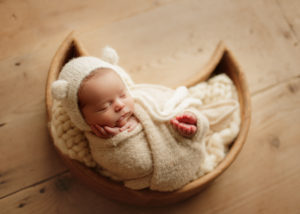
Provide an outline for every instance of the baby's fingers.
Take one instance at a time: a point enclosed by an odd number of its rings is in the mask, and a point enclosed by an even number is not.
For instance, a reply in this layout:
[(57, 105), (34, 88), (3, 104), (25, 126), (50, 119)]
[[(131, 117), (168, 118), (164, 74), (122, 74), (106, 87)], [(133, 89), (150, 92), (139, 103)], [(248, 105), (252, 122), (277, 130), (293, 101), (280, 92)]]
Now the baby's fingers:
[(119, 133), (120, 131), (121, 130), (117, 127), (111, 128), (113, 127), (104, 126), (104, 130), (108, 133), (112, 135), (115, 135)]
[(192, 113), (190, 112), (186, 112), (182, 114), (176, 117), (176, 118), (179, 122), (193, 125), (196, 125), (197, 121), (197, 120), (196, 116)]
[(97, 124), (95, 125), (96, 127), (103, 137), (104, 138), (108, 138), (112, 135), (106, 131), (103, 127)]
[(98, 125), (97, 126), (102, 135), (108, 137), (109, 135), (109, 133), (102, 127)]
[(170, 120), (170, 122), (173, 128), (177, 131), (180, 129), (178, 129), (179, 123), (179, 121), (178, 120), (174, 118), (175, 119)]
[(175, 118), (174, 118), (170, 120), (170, 122), (173, 126), (176, 125), (176, 126), (179, 125), (179, 121)]
[(104, 137), (102, 133), (101, 133), (99, 129), (98, 131), (98, 128), (94, 125), (90, 125), (91, 128), (94, 134), (99, 137), (103, 138)]
[(127, 123), (127, 124), (120, 128), (120, 130), (121, 132), (125, 130), (130, 127), (130, 123)]
[(97, 136), (99, 137), (99, 133), (98, 130), (93, 126), (95, 125), (90, 125), (90, 129), (91, 128), (93, 133)]
[(178, 127), (178, 128), (182, 134), (188, 135), (190, 129), (189, 126), (184, 123), (180, 123)]
[(192, 125), (191, 128), (191, 133), (192, 135), (196, 134), (197, 130), (197, 126)]
[(195, 134), (195, 133), (197, 129), (197, 127), (196, 126), (183, 123), (180, 123), (179, 128), (180, 132), (185, 136), (190, 137)]

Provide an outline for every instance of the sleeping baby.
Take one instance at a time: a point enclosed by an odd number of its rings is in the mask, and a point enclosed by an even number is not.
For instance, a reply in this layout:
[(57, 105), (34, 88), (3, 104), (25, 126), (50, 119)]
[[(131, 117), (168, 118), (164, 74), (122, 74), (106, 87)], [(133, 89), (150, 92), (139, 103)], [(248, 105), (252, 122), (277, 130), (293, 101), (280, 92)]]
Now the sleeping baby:
[[(219, 131), (225, 127), (229, 119), (238, 108), (238, 103), (234, 100), (226, 100), (207, 106), (198, 98), (194, 96), (184, 87), (172, 89), (163, 86), (146, 84), (135, 84), (127, 73), (117, 65), (117, 53), (109, 47), (106, 51), (111, 58), (107, 60), (90, 57), (81, 57), (73, 59), (64, 66), (59, 76), (59, 80), (55, 81), (52, 86), (52, 91), (55, 98), (61, 100), (71, 120), (85, 135), (88, 140), (91, 153), (93, 158), (99, 166), (101, 173), (115, 180), (121, 181), (129, 188), (137, 190), (147, 188), (160, 191), (173, 191), (196, 179), (208, 171), (215, 167), (214, 161), (210, 160), (206, 146), (215, 131)], [(238, 133), (234, 133), (229, 140), (228, 136), (226, 141), (232, 141)]]
[[(108, 138), (116, 135), (121, 132), (126, 130), (130, 132), (138, 125), (139, 121), (134, 115), (134, 100), (129, 93), (121, 79), (113, 70), (105, 68), (100, 68), (91, 72), (82, 82), (78, 91), (78, 101), (81, 112), (85, 120), (91, 128), (93, 133), (99, 137), (104, 138)], [(194, 135), (196, 131), (197, 120), (194, 114), (190, 112), (185, 112), (170, 120), (170, 122), (175, 130), (185, 137), (190, 137)]]

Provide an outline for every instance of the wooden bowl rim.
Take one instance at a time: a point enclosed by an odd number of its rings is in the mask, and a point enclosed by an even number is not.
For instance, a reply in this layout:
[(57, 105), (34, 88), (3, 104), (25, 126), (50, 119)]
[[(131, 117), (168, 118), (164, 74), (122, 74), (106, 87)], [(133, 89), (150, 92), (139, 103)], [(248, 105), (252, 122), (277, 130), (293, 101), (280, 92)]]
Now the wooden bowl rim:
[[(210, 59), (197, 75), (187, 81), (184, 85), (189, 87), (200, 81), (208, 79), (225, 55), (232, 63), (236, 68), (236, 75), (238, 78), (241, 90), (239, 96), (243, 106), (241, 113), (243, 112), (239, 135), (237, 137), (234, 141), (229, 151), (226, 156), (214, 170), (204, 175), (181, 188), (172, 192), (160, 192), (149, 190), (141, 190), (137, 191), (129, 189), (124, 186), (105, 177), (100, 175), (77, 161), (71, 159), (65, 155), (55, 146), (56, 149), (67, 166), (75, 176), (83, 178), (89, 176), (88, 182), (84, 181), (87, 185), (99, 188), (102, 193), (113, 199), (133, 204), (151, 205), (166, 204), (173, 203), (184, 199), (198, 192), (215, 179), (229, 167), (236, 158), (246, 140), (250, 125), (251, 115), (250, 96), (245, 76), (232, 54), (222, 41), (220, 41)], [(75, 48), (79, 55), (82, 56), (88, 55), (88, 53), (77, 39), (73, 30), (61, 44), (52, 60), (48, 74), (46, 89), (46, 106), (49, 125), (51, 122), (51, 114), (52, 103), (51, 86), (52, 82), (56, 80), (59, 74), (60, 69), (63, 65), (62, 57), (66, 57), (67, 53), (71, 48)], [(126, 194), (131, 195), (126, 199), (121, 199), (115, 195), (122, 191)], [(51, 131), (50, 124), (48, 127), (52, 140), (54, 141)], [(130, 197), (136, 197), (136, 201)]]

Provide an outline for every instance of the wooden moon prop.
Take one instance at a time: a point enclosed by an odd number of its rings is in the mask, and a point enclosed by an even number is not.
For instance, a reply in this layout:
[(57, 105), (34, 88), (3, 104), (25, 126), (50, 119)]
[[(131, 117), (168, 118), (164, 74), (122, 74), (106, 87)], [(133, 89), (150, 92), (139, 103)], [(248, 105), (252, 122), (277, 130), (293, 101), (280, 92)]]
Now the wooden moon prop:
[[(240, 131), (238, 135), (231, 145), (229, 151), (226, 156), (214, 170), (186, 185), (178, 190), (171, 192), (163, 192), (153, 191), (148, 189), (144, 190), (132, 190), (125, 187), (122, 183), (114, 181), (101, 175), (79, 162), (70, 158), (62, 153), (57, 147), (55, 147), (66, 165), (74, 176), (94, 190), (109, 198), (130, 204), (141, 205), (158, 206), (178, 202), (188, 198), (193, 195), (199, 192), (206, 187), (228, 168), (235, 159), (240, 151), (246, 139), (250, 123), (251, 114), (250, 97), (245, 77), (231, 53), (221, 41), (209, 61), (199, 73), (188, 81), (181, 84), (189, 87), (206, 80), (213, 74), (226, 73), (233, 81), (237, 89), (240, 104), (241, 122)], [(48, 116), (48, 122), (51, 122), (53, 98), (51, 94), (51, 83), (56, 80), (64, 64), (74, 57), (89, 55), (75, 37), (73, 31), (63, 42), (57, 51), (51, 63), (48, 75), (46, 90), (46, 105)], [(53, 140), (51, 129), (49, 125), (49, 131)]]

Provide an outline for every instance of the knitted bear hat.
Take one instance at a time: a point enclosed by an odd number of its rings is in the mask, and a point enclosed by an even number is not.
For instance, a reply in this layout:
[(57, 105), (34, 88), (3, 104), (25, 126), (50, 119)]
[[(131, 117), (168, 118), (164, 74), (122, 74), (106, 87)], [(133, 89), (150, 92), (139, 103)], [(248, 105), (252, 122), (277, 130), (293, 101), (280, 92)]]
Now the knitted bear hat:
[(85, 121), (82, 115), (78, 105), (78, 98), (77, 94), (81, 83), (91, 72), (99, 68), (107, 68), (111, 69), (117, 73), (121, 78), (127, 87), (134, 84), (129, 76), (122, 68), (117, 65), (119, 58), (115, 50), (107, 46), (102, 51), (102, 59), (90, 56), (86, 56), (75, 58), (66, 63), (62, 69), (57, 80), (53, 82), (51, 88), (53, 97), (58, 100), (62, 101), (64, 107), (73, 124), (83, 131), (91, 131), (90, 127)]

